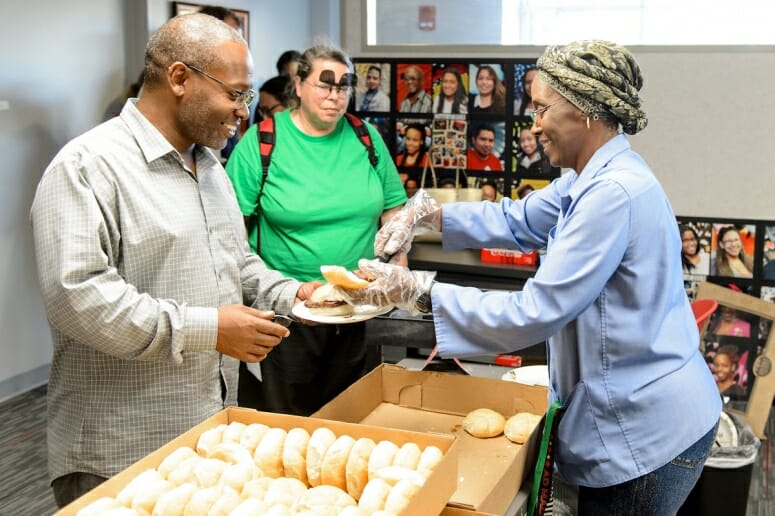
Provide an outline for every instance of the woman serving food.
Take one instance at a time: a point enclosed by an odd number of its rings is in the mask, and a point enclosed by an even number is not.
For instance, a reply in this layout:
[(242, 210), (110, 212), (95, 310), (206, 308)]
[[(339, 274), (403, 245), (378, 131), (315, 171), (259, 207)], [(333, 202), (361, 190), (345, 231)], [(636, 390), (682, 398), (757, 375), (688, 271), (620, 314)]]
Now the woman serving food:
[(578, 503), (578, 515), (675, 514), (698, 479), (711, 446), (721, 410), (720, 397), (713, 378), (697, 346), (698, 330), (683, 286), (680, 241), (672, 211), (664, 191), (644, 160), (632, 150), (626, 136), (643, 130), (647, 123), (639, 95), (643, 80), (637, 62), (626, 48), (604, 41), (578, 41), (563, 47), (550, 46), (538, 61), (538, 72), (530, 91), (535, 110), (532, 129), (552, 164), (571, 171), (518, 202), (505, 198), (498, 203), (459, 203), (440, 205), (421, 190), (376, 234), (375, 254), (407, 253), (417, 226), (442, 232), (444, 249), (499, 247), (529, 251), (546, 248), (540, 267), (520, 292), (481, 291), (474, 288), (434, 282), (432, 272), (412, 271), (397, 265), (364, 260), (359, 265), (378, 278), (360, 290), (346, 290), (352, 303), (393, 304), (412, 311), (432, 311), (440, 356), (453, 357), (510, 351), (547, 340), (550, 384), (549, 399), (565, 407), (555, 438), (555, 484), (577, 489), (577, 498), (560, 496), (556, 502)]

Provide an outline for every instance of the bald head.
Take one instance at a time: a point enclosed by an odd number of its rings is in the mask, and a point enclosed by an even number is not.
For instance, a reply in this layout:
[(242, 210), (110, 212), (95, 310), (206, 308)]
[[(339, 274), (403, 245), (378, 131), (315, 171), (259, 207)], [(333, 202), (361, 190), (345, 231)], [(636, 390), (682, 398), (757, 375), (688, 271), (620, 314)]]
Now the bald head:
[(190, 13), (177, 16), (166, 22), (151, 38), (146, 46), (145, 61), (145, 85), (152, 87), (162, 81), (166, 70), (171, 64), (177, 61), (192, 64), (205, 69), (209, 68), (212, 63), (218, 59), (217, 47), (225, 42), (235, 42), (247, 48), (247, 44), (238, 32), (222, 21), (212, 16), (198, 13)]

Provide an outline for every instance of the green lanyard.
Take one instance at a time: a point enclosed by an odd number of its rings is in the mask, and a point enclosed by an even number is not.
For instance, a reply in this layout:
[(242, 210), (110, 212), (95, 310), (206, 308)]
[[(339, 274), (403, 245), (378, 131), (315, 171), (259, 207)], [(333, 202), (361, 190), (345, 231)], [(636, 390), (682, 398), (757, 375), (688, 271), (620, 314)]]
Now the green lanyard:
[(527, 516), (542, 516), (551, 500), (552, 488), (552, 480), (554, 459), (557, 428), (564, 409), (559, 401), (555, 401), (548, 409), (545, 418), (541, 443), (535, 468), (534, 476)]

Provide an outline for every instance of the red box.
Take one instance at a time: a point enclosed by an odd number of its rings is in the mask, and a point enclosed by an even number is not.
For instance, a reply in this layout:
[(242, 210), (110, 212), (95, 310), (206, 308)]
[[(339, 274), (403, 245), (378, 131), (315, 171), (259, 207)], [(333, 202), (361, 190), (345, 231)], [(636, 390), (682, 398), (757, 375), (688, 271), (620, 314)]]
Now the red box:
[(532, 251), (528, 253), (524, 253), (520, 251), (508, 249), (486, 249), (481, 249), (480, 258), (482, 262), (495, 263), (530, 266), (536, 266), (538, 262), (538, 255), (537, 251)]

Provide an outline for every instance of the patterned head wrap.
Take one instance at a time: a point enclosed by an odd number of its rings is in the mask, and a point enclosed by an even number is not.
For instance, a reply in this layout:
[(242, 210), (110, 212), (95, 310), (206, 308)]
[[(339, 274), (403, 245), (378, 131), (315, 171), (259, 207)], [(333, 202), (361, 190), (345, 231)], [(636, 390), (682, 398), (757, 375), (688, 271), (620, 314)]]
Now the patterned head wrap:
[(641, 108), (641, 100), (638, 93), (642, 86), (643, 80), (639, 67), (629, 50), (616, 44), (598, 40), (574, 42), (562, 47), (558, 46), (549, 46), (538, 60), (538, 76), (589, 117), (614, 118), (619, 122), (627, 134), (635, 134), (646, 127), (648, 120)]

